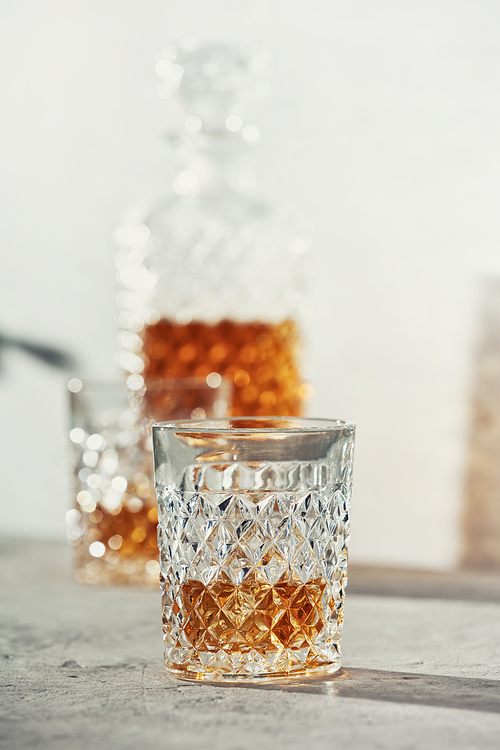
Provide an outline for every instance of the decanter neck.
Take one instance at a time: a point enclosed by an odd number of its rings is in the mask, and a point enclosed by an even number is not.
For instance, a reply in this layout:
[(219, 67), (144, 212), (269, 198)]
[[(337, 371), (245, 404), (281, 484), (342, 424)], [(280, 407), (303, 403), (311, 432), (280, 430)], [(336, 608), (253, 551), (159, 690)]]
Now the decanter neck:
[(208, 132), (170, 137), (170, 141), (176, 150), (178, 158), (178, 169), (173, 184), (173, 191), (179, 195), (192, 195), (200, 193), (228, 192), (246, 194), (253, 192), (256, 186), (254, 150), (253, 145), (244, 141), (240, 134), (221, 130), (215, 130)]

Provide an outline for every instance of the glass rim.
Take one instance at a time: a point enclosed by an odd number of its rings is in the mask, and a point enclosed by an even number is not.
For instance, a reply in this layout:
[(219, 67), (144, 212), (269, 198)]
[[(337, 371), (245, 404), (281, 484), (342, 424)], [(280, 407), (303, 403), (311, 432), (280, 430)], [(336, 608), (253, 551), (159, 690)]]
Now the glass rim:
[[(356, 424), (344, 420), (306, 417), (246, 417), (234, 417), (212, 418), (192, 420), (173, 420), (157, 422), (152, 425), (153, 429), (180, 433), (227, 434), (252, 434), (263, 433), (275, 435), (280, 434), (329, 433), (339, 431), (347, 431), (354, 432)], [(259, 424), (267, 422), (288, 423), (271, 427), (259, 426)], [(255, 427), (248, 426), (248, 422), (255, 423)], [(238, 422), (245, 423), (238, 427)]]

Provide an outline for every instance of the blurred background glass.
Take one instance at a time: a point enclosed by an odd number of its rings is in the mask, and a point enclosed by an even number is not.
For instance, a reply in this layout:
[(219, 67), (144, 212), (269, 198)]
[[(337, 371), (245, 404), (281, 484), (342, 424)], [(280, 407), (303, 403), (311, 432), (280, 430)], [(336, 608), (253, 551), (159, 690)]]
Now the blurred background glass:
[[(2, 293), (0, 297), (0, 329), (12, 337), (47, 344), (76, 356), (80, 372), (116, 377), (116, 291), (113, 232), (139, 200), (138, 217), (175, 179), (177, 166), (160, 136), (170, 127), (171, 100), (158, 99), (157, 53), (171, 40), (186, 37), (243, 44), (258, 39), (272, 55), (269, 97), (254, 123), (262, 134), (254, 165), (262, 194), (293, 204), (310, 220), (313, 250), (307, 262), (309, 297), (303, 328), (314, 370), (302, 374), (316, 389), (307, 410), (310, 415), (353, 419), (358, 425), (351, 560), (443, 569), (459, 563), (468, 444), (470, 396), (482, 278), (498, 276), (500, 231), (496, 217), (500, 179), (499, 6), (476, 0), (406, 3), (263, 1), (236, 7), (228, 0), (177, 3), (149, 2), (26, 0), (1, 4), (2, 103), (7, 114), (0, 123), (2, 224)], [(5, 533), (63, 538), (66, 495), (62, 466), (66, 453), (65, 376), (16, 348), (4, 350), (0, 397), (3, 425), (2, 516)], [(38, 436), (27, 487), (24, 434)]]
[(71, 378), (68, 384), (71, 412), (71, 428), (69, 435), (72, 447), (72, 506), (66, 514), (67, 539), (74, 549), (75, 572), (78, 582), (94, 584), (145, 584), (158, 582), (157, 506), (153, 472), (151, 426), (153, 422), (169, 419), (202, 419), (226, 415), (230, 406), (231, 384), (220, 378), (210, 385), (204, 378), (177, 379), (158, 383), (144, 394), (144, 389), (130, 390), (121, 382), (96, 382)]

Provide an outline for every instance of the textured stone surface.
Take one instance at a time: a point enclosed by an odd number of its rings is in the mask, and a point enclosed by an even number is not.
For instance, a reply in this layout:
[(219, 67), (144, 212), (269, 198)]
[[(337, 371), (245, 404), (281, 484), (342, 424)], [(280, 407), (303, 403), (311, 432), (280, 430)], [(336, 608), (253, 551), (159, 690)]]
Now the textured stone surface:
[(69, 551), (62, 546), (24, 541), (8, 541), (1, 546), (1, 638), (0, 749), (13, 750), (24, 748), (118, 750), (192, 750), (243, 750), (312, 747), (325, 750), (347, 747), (351, 750), (382, 749), (498, 748), (500, 733), (500, 604), (492, 600), (493, 580), (485, 587), (487, 601), (468, 601), (466, 585), (462, 600), (456, 583), (454, 601), (432, 598), (432, 580), (425, 578), (426, 599), (418, 585), (407, 587), (416, 597), (360, 595), (354, 592), (368, 588), (353, 570), (353, 590), (347, 594), (343, 663), (345, 669), (338, 678), (284, 685), (237, 687), (184, 683), (169, 678), (163, 670), (159, 592), (152, 590), (90, 588), (74, 584), (69, 573)]

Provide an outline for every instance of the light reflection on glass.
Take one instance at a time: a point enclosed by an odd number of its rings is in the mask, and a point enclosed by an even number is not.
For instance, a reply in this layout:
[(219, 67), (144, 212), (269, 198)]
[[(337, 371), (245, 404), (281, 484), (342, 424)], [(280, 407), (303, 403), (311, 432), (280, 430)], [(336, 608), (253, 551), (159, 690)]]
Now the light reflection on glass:
[(100, 542), (96, 541), (89, 545), (89, 552), (92, 556), (97, 558), (101, 557), (105, 554), (106, 550), (105, 545)]

